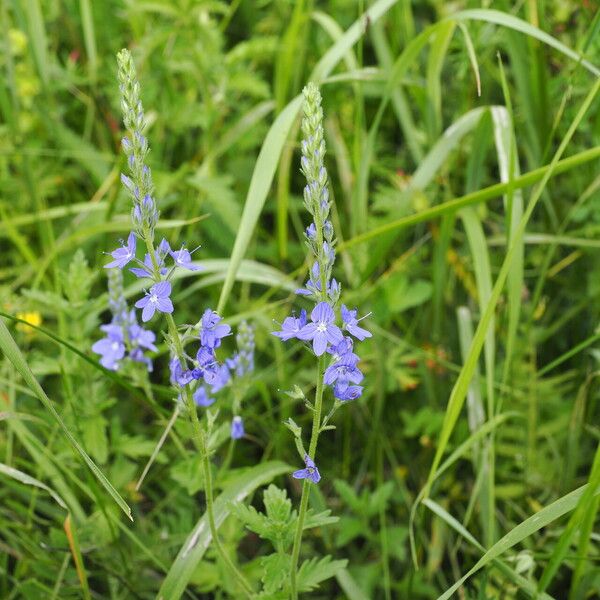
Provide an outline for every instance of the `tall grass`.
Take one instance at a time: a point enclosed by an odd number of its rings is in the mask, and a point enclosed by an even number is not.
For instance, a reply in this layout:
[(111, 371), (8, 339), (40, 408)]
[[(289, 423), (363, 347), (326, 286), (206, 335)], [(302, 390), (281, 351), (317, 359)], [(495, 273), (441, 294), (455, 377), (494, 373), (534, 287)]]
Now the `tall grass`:
[[(310, 490), (309, 505), (317, 514), (330, 509), (338, 521), (305, 533), (301, 556), (333, 555), (315, 598), (592, 598), (600, 588), (597, 527), (600, 485), (597, 372), (599, 187), (599, 14), (591, 3), (439, 2), (210, 2), (206, 0), (139, 2), (4, 0), (0, 4), (0, 315), (0, 598), (204, 598), (237, 597), (226, 563), (213, 549), (203, 495), (204, 478), (187, 419), (173, 418), (173, 393), (164, 383), (169, 360), (167, 343), (160, 339), (149, 384), (134, 374), (103, 369), (90, 349), (108, 310), (103, 254), (129, 232), (129, 204), (119, 185), (121, 131), (114, 56), (121, 47), (130, 47), (142, 80), (152, 151), (149, 157), (163, 214), (156, 228), (178, 239), (200, 240), (203, 271), (184, 273), (173, 297), (183, 322), (195, 324), (206, 306), (216, 305), (231, 325), (250, 319), (256, 327), (257, 367), (245, 408), (246, 439), (228, 453), (225, 428), (214, 437), (215, 522), (225, 553), (257, 587), (267, 577), (266, 542), (243, 527), (239, 505), (263, 509), (263, 488), (274, 482), (297, 502), (302, 488), (288, 475), (298, 456), (283, 422), (290, 417), (308, 429), (310, 420), (293, 385), (312, 391), (315, 365), (293, 345), (283, 347), (269, 333), (288, 313), (306, 269), (298, 140), (302, 86), (311, 79), (321, 86), (339, 258), (335, 275), (345, 282), (344, 303), (370, 311), (373, 335), (361, 354), (368, 383), (364, 396), (336, 415), (336, 430), (321, 438), (319, 467), (323, 480)], [(140, 296), (140, 283), (126, 278), (125, 297)]]

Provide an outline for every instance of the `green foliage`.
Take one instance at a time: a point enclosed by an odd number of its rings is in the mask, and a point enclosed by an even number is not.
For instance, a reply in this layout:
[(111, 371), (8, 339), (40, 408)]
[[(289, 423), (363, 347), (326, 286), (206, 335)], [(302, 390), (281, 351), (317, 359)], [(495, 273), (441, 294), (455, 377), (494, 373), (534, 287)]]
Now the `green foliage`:
[[(600, 66), (600, 13), (593, 2), (372, 1), (368, 2), (161, 0), (149, 2), (70, 0), (7, 0), (0, 3), (0, 416), (0, 598), (240, 598), (224, 559), (215, 549), (205, 509), (205, 477), (188, 422), (168, 384), (168, 347), (159, 334), (151, 374), (139, 362), (108, 373), (90, 348), (109, 319), (105, 257), (130, 230), (130, 200), (118, 182), (124, 163), (115, 53), (129, 47), (142, 85), (153, 178), (161, 213), (156, 235), (190, 247), (203, 270), (173, 275), (177, 324), (194, 324), (207, 307), (218, 307), (234, 329), (244, 319), (256, 328), (256, 371), (236, 398), (226, 391), (209, 413), (198, 409), (204, 427), (213, 419), (209, 442), (215, 486), (215, 518), (223, 548), (262, 600), (288, 600), (290, 550), (301, 489), (289, 474), (302, 466), (314, 389), (314, 363), (295, 341), (279, 344), (269, 332), (304, 301), (293, 296), (305, 271), (303, 179), (299, 169), (299, 93), (310, 79), (320, 86), (338, 256), (334, 276), (344, 283), (343, 302), (373, 314), (363, 323), (375, 336), (361, 347), (365, 397), (338, 409), (316, 455), (323, 480), (311, 488), (298, 580), (303, 596), (357, 600), (464, 598), (593, 598), (600, 586), (598, 466), (600, 242), (600, 107), (595, 87)], [(229, 442), (231, 408), (241, 397), (247, 437)], [(143, 293), (141, 283), (124, 269), (124, 291), (130, 305)], [(234, 350), (233, 335), (222, 343), (224, 355)]]

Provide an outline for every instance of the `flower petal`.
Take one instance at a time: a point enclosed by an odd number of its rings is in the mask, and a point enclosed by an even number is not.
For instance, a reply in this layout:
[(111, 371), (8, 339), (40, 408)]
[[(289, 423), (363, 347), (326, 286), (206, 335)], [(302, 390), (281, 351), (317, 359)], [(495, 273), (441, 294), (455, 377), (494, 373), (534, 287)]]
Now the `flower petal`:
[(335, 317), (334, 311), (330, 305), (326, 302), (319, 302), (315, 307), (311, 313), (311, 320), (314, 322), (319, 322), (332, 323)]
[[(155, 305), (151, 302), (147, 301), (145, 305), (144, 305), (142, 313), (142, 321), (145, 322), (149, 321), (154, 315), (155, 311)], [(137, 302), (136, 305), (137, 307)]]
[(293, 477), (297, 479), (305, 479), (309, 476), (309, 472), (307, 468), (303, 469), (297, 470), (293, 472), (292, 477)]
[(157, 308), (160, 312), (167, 313), (173, 313), (174, 309), (172, 302), (169, 298), (161, 298), (159, 297), (157, 301)]
[(316, 331), (313, 340), (313, 349), (316, 356), (320, 356), (326, 351), (327, 345), (327, 334), (324, 332)]
[(296, 335), (297, 338), (301, 340), (309, 340), (313, 339), (317, 331), (317, 327), (315, 323), (309, 323), (303, 327)]

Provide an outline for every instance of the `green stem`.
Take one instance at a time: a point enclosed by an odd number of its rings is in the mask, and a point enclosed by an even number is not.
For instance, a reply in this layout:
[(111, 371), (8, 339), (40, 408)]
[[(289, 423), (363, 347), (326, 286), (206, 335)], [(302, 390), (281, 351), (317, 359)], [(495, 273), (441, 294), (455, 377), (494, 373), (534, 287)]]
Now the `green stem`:
[[(298, 596), (297, 587), (297, 568), (304, 526), (308, 503), (310, 481), (305, 479), (303, 485), (300, 506), (291, 559), (291, 596), (293, 600), (297, 600)], [(321, 355), (318, 361), (318, 375), (313, 416), (313, 423), (308, 455), (313, 461), (316, 453), (318, 438), (320, 433), (323, 393), (324, 388), (323, 379), (325, 367), (326, 355)]]
[[(244, 592), (247, 598), (252, 598), (253, 590), (243, 574), (239, 571), (225, 551), (219, 539), (214, 513), (214, 505), (212, 479), (208, 442), (205, 431), (202, 427), (198, 417), (197, 410), (189, 386), (184, 386), (183, 391), (186, 404), (192, 425), (194, 443), (202, 458), (202, 461), (205, 483), (206, 509), (213, 543), (220, 557), (227, 566)], [(181, 365), (185, 365), (185, 355), (182, 342), (174, 320), (172, 314), (165, 313), (169, 335), (173, 343), (176, 355)], [(152, 240), (149, 233), (145, 230), (144, 238), (153, 266), (154, 273), (157, 280), (160, 273)]]

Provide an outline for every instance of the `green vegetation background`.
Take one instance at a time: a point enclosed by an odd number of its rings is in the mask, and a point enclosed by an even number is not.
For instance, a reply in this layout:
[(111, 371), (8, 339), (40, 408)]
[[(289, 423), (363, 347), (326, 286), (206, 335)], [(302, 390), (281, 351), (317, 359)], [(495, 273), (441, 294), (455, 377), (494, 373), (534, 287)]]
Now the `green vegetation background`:
[[(129, 205), (118, 181), (123, 165), (115, 54), (123, 46), (133, 50), (149, 121), (150, 156), (165, 232), (173, 243), (200, 244), (205, 270), (186, 278), (173, 293), (179, 322), (196, 322), (204, 308), (218, 305), (232, 325), (246, 317), (257, 327), (257, 373), (245, 405), (247, 439), (236, 447), (230, 469), (219, 472), (218, 492), (242, 469), (278, 460), (297, 466), (298, 458), (283, 419), (309, 422), (303, 405), (280, 392), (298, 384), (308, 393), (314, 384), (314, 363), (294, 346), (283, 346), (268, 333), (290, 310), (306, 270), (297, 122), (292, 101), (311, 77), (323, 86), (329, 168), (337, 209), (333, 219), (341, 246), (336, 276), (343, 282), (345, 303), (369, 312), (373, 339), (364, 345), (365, 395), (336, 414), (336, 430), (323, 435), (318, 459), (323, 479), (310, 500), (317, 509), (330, 508), (340, 521), (306, 536), (304, 556), (331, 554), (349, 564), (311, 596), (317, 598), (436, 598), (484, 557), (458, 594), (463, 598), (535, 598), (536, 589), (558, 599), (597, 598), (600, 585), (597, 490), (600, 483), (597, 326), (600, 271), (599, 106), (594, 94), (600, 65), (597, 3), (590, 1), (471, 2), (334, 0), (327, 2), (170, 0), (144, 1), (4, 0), (0, 3), (0, 306), (10, 332), (0, 333), (0, 598), (153, 598), (203, 510), (202, 485), (186, 422), (180, 418), (139, 492), (134, 485), (172, 414), (164, 343), (156, 360), (151, 396), (134, 376), (101, 372), (90, 349), (107, 317), (105, 256), (129, 230)], [(185, 581), (189, 598), (220, 598), (230, 588), (221, 566), (209, 550)], [(231, 516), (220, 528), (226, 545), (259, 578), (262, 543)], [(51, 405), (130, 507), (135, 521), (130, 522), (76, 454), (50, 410)], [(273, 479), (297, 501), (299, 486), (275, 467), (258, 475), (249, 492)], [(256, 160), (273, 120), (287, 109), (287, 130)], [(50, 398), (42, 405), (28, 368)], [(262, 493), (248, 498), (260, 508)], [(41, 325), (35, 331), (15, 318)]]

